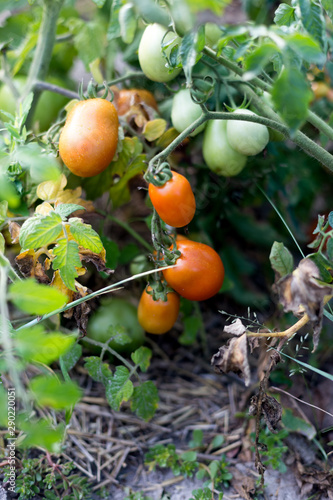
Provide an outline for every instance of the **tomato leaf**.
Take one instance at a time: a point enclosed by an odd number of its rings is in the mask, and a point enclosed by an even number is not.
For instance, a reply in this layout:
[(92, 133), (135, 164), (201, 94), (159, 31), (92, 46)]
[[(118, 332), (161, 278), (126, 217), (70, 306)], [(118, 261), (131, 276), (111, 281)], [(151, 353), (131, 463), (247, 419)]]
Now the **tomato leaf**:
[(271, 43), (263, 43), (246, 57), (245, 62), (244, 60), (246, 72), (243, 79), (250, 79), (255, 75), (261, 72), (262, 70), (270, 60), (278, 52), (278, 48), (275, 44)]
[(11, 156), (13, 162), (18, 162), (22, 168), (28, 169), (30, 170), (30, 174), (33, 180), (38, 183), (49, 180), (57, 180), (60, 174), (58, 164), (56, 159), (53, 155), (44, 153), (41, 148), (36, 142), (23, 145), (17, 146)]
[(117, 243), (111, 240), (105, 236), (101, 236), (101, 240), (104, 248), (106, 252), (106, 266), (110, 269), (114, 269), (117, 267), (119, 256), (120, 258), (121, 252)]
[(60, 453), (65, 431), (65, 425), (62, 423), (55, 427), (50, 424), (50, 421), (45, 419), (33, 420), (30, 418), (23, 419), (22, 417), (18, 419), (18, 425), (24, 434), (23, 440), (19, 443), (22, 448), (33, 448), (40, 447), (54, 453)]
[(321, 0), (321, 3), (327, 14), (332, 22), (333, 24), (333, 4), (331, 0)]
[(104, 31), (101, 23), (95, 22), (89, 22), (77, 20), (74, 26), (74, 45), (78, 52), (80, 58), (83, 62), (87, 70), (89, 70), (89, 64), (99, 58), (104, 57)]
[(310, 0), (297, 0), (297, 3), (300, 9), (301, 14), (300, 18), (303, 25), (307, 32), (319, 43), (322, 48), (325, 48), (327, 44), (326, 30), (325, 25), (325, 20), (323, 14), (321, 5), (317, 2)]
[(83, 247), (90, 250), (95, 253), (100, 253), (103, 249), (103, 245), (97, 232), (92, 229), (90, 225), (82, 223), (79, 218), (73, 218), (68, 221), (70, 225), (70, 231), (73, 237), (78, 244)]
[(168, 27), (170, 20), (168, 15), (166, 9), (162, 8), (157, 2), (150, 0), (133, 0), (132, 2), (136, 7), (145, 21), (148, 23), (153, 23), (155, 22)]
[(78, 275), (76, 267), (81, 268), (81, 263), (79, 255), (79, 249), (78, 244), (74, 241), (69, 241), (65, 238), (63, 238), (58, 241), (56, 247), (52, 250), (55, 257), (52, 263), (53, 269), (59, 269), (61, 278), (67, 287), (72, 290), (76, 292), (75, 285), (75, 279)]
[(290, 26), (296, 20), (295, 15), (295, 11), (296, 9), (287, 4), (283, 3), (281, 3), (275, 11), (274, 22), (276, 24), (279, 26)]
[(291, 129), (291, 132), (295, 132), (305, 120), (308, 112), (308, 106), (312, 98), (312, 93), (306, 80), (300, 70), (295, 67), (286, 67), (275, 82), (272, 89), (272, 98), (276, 109), (281, 116)]
[(89, 374), (95, 381), (104, 383), (112, 374), (107, 364), (102, 362), (100, 358), (96, 356), (85, 357), (85, 363), (84, 367), (88, 372)]
[(9, 288), (9, 298), (15, 305), (17, 307), (23, 311), (35, 315), (43, 315), (63, 307), (67, 301), (67, 297), (55, 288), (42, 284), (38, 284), (32, 277), (24, 280), (18, 280), (11, 284)]
[(7, 218), (8, 204), (7, 200), (3, 200), (5, 201), (0, 201), (0, 225), (2, 225), (5, 221)]
[(77, 385), (77, 384), (71, 381), (67, 381), (62, 383), (55, 376), (41, 375), (32, 379), (29, 386), (31, 392), (38, 405), (49, 407), (60, 410), (69, 408), (77, 403), (80, 399), (82, 395), (82, 391)]
[(107, 41), (111, 41), (119, 37), (120, 33), (119, 12), (122, 6), (123, 5), (122, 0), (113, 0), (111, 9), (109, 25), (108, 24), (107, 37)]
[(85, 208), (80, 205), (72, 203), (60, 203), (60, 204), (56, 206), (55, 211), (58, 215), (59, 214), (62, 219), (62, 220), (66, 220), (69, 215), (75, 211), (80, 210), (86, 210)]
[(82, 347), (79, 343), (75, 343), (72, 347), (63, 354), (61, 356), (63, 364), (68, 373), (77, 363), (81, 357), (82, 355)]
[(98, 8), (99, 8), (103, 7), (106, 1), (107, 0), (92, 0)]
[(49, 245), (57, 240), (63, 230), (62, 225), (62, 220), (59, 214), (52, 211), (46, 216), (40, 216), (38, 215), (26, 221), (21, 227), (19, 241), (22, 249), (34, 249)]
[(133, 385), (129, 377), (130, 374), (128, 369), (123, 366), (117, 366), (115, 373), (104, 382), (105, 384), (106, 398), (111, 408), (118, 411), (122, 403), (129, 400), (133, 393)]
[(299, 33), (293, 33), (292, 35), (288, 35), (285, 39), (288, 43), (288, 44), (301, 58), (310, 63), (314, 63), (320, 65), (324, 64), (326, 59), (326, 55), (322, 51), (319, 43), (310, 36), (305, 34)]
[(75, 342), (75, 335), (66, 335), (59, 332), (46, 333), (44, 329), (41, 325), (36, 325), (35, 327), (25, 328), (15, 333), (15, 347), (18, 353), (27, 361), (49, 364), (58, 359), (60, 356), (65, 354)]
[(159, 399), (158, 392), (156, 387), (152, 381), (147, 381), (134, 388), (134, 390), (131, 402), (131, 410), (135, 412), (138, 416), (146, 421), (150, 420), (154, 415), (158, 406)]
[(132, 43), (134, 38), (137, 26), (137, 16), (134, 9), (132, 4), (125, 4), (120, 8), (118, 17), (119, 21), (120, 31), (120, 35), (124, 43), (128, 44)]
[(139, 366), (142, 372), (146, 372), (149, 367), (152, 354), (152, 350), (146, 347), (142, 346), (135, 351), (131, 354), (131, 357), (134, 363)]
[(275, 241), (272, 246), (269, 258), (273, 269), (277, 274), (278, 272), (279, 277), (282, 277), (293, 272), (294, 266), (294, 262), (293, 257), (289, 250), (285, 247), (283, 243)]
[(186, 79), (187, 85), (190, 86), (192, 79), (192, 69), (195, 64), (199, 61), (202, 55), (201, 53), (205, 45), (205, 34), (204, 27), (202, 24), (197, 31), (192, 31), (185, 34), (182, 40), (179, 50), (179, 54), (180, 58), (184, 71)]

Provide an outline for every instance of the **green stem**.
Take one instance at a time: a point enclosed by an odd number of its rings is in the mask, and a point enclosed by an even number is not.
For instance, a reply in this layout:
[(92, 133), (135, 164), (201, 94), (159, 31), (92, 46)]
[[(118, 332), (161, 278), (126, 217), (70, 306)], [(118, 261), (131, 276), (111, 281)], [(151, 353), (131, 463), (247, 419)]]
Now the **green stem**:
[(34, 88), (38, 80), (45, 80), (47, 75), (54, 45), (56, 37), (57, 21), (60, 11), (65, 0), (44, 0), (42, 17), (37, 44), (32, 62), (30, 67), (27, 81), (23, 97), (24, 99), (32, 90), (34, 93), (34, 97), (27, 121), (27, 126), (29, 127), (40, 95), (42, 91)]
[(114, 216), (107, 213), (101, 210), (96, 210), (97, 212), (98, 213), (102, 215), (108, 219), (114, 222), (124, 229), (135, 239), (144, 247), (150, 252), (153, 250), (150, 244), (133, 229), (127, 223), (122, 221)]
[(13, 282), (21, 279), (17, 274), (11, 265), (9, 260), (0, 252), (0, 267), (6, 268), (9, 279)]
[(70, 99), (79, 99), (79, 94), (73, 91), (64, 88), (57, 85), (42, 81), (38, 80), (37, 80), (35, 84), (34, 89), (37, 91), (43, 91), (45, 90), (62, 95), (69, 98)]
[[(142, 72), (130, 72), (130, 73), (114, 79), (109, 82), (107, 82), (107, 85), (110, 86), (114, 85), (118, 83), (125, 82), (123, 81), (134, 79), (134, 78), (145, 77), (144, 73)], [(98, 91), (104, 89), (104, 85), (99, 85), (97, 88)]]
[(307, 121), (310, 123), (321, 132), (325, 135), (331, 140), (333, 140), (333, 129), (321, 118), (317, 115), (311, 111), (308, 111)]

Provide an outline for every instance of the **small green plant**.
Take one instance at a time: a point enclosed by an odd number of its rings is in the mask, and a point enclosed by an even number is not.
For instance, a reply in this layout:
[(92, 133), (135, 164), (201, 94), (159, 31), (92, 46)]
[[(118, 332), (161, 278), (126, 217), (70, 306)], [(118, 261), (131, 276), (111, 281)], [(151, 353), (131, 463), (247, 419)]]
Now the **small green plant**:
[[(288, 470), (283, 460), (283, 456), (289, 448), (284, 445), (283, 441), (289, 434), (288, 430), (284, 429), (277, 431), (279, 432), (274, 433), (270, 432), (267, 427), (266, 430), (261, 430), (259, 435), (260, 451), (260, 455), (267, 458), (261, 462), (266, 466), (270, 466), (274, 469), (278, 469), (282, 473), (284, 473)], [(251, 436), (254, 441), (254, 432)]]
[[(18, 470), (16, 478), (16, 491), (19, 495), (18, 500), (25, 500), (32, 499), (39, 495), (48, 500), (55, 500), (61, 498), (64, 500), (89, 500), (92, 498), (91, 493), (91, 489), (86, 478), (81, 475), (73, 473), (75, 467), (73, 462), (59, 463), (53, 463), (50, 456), (49, 455), (31, 459), (23, 459), (21, 463), (21, 468)], [(10, 466), (3, 466), (4, 480), (4, 485), (10, 477)]]

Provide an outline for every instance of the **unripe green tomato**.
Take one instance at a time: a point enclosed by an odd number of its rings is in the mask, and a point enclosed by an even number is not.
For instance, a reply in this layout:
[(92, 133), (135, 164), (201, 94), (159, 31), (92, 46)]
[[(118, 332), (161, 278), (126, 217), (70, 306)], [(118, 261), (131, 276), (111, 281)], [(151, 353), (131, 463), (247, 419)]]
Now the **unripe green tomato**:
[[(34, 122), (39, 122), (39, 131), (44, 131), (48, 129), (51, 124), (56, 118), (60, 109), (66, 105), (69, 99), (59, 94), (48, 91), (43, 91), (39, 99), (34, 115)], [(0, 109), (14, 115), (17, 107), (17, 102), (10, 89), (7, 85), (2, 85), (0, 89)], [(14, 82), (19, 92), (23, 91), (27, 80), (26, 76), (21, 75), (14, 78)], [(56, 78), (51, 78), (46, 81), (60, 86), (64, 86), (64, 83), (60, 80)], [(1, 113), (1, 121), (8, 121), (7, 117)]]
[[(249, 156), (253, 156), (259, 154), (266, 146), (269, 140), (269, 135), (268, 128), (265, 126), (257, 123), (230, 119), (227, 123), (227, 138), (230, 146), (240, 153)], [(241, 114), (254, 115), (256, 114), (246, 109), (239, 109), (234, 112)]]
[(208, 21), (205, 25), (205, 41), (207, 46), (211, 48), (213, 48), (221, 37), (222, 36), (222, 32), (218, 25), (214, 23)]
[[(201, 116), (202, 112), (200, 105), (194, 102), (191, 97), (191, 93), (189, 89), (184, 89), (177, 92), (174, 96), (172, 106), (171, 115), (171, 119), (173, 127), (180, 133), (182, 132), (189, 126), (198, 118)], [(195, 136), (205, 128), (206, 123), (203, 123), (190, 134), (190, 136)]]
[(230, 176), (234, 176), (241, 172), (246, 165), (247, 157), (234, 150), (228, 142), (226, 132), (227, 124), (226, 120), (212, 120), (208, 122), (203, 139), (203, 148), (202, 150), (204, 159), (208, 167), (214, 172), (219, 175), (228, 177)]
[[(132, 339), (130, 343), (122, 345), (117, 342), (116, 338), (108, 343), (111, 348), (120, 353), (128, 353), (132, 352), (143, 344), (145, 340), (145, 334), (137, 319), (137, 310), (134, 305), (121, 298), (112, 298), (104, 300), (99, 308), (89, 319), (87, 329), (87, 337), (102, 343), (106, 342), (115, 334), (111, 331), (118, 328), (126, 334)], [(92, 352), (96, 352), (100, 351), (99, 347), (95, 348), (90, 344), (84, 343)]]
[(174, 46), (182, 40), (172, 32), (165, 34), (168, 30), (163, 26), (156, 23), (147, 26), (143, 34), (139, 45), (138, 54), (140, 66), (144, 74), (151, 80), (157, 82), (167, 82), (175, 78), (181, 70), (181, 68), (170, 70), (166, 67), (166, 60), (162, 52), (161, 43), (169, 41), (175, 38), (174, 42), (164, 51), (168, 57), (173, 46)]

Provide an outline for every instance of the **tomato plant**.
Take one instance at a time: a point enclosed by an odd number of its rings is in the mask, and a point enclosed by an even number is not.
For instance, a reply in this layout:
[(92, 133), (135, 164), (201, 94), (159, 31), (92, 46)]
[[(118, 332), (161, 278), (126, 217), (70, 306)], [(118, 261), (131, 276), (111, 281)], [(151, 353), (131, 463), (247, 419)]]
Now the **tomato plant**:
[(184, 298), (195, 301), (200, 301), (208, 299), (218, 293), (222, 286), (224, 278), (224, 267), (221, 259), (214, 249), (205, 244), (187, 240), (180, 240), (177, 244), (177, 248), (181, 253), (174, 268), (167, 269), (163, 271), (163, 275), (168, 284)]
[(71, 172), (78, 176), (85, 177), (90, 177), (98, 174), (105, 170), (112, 160), (116, 151), (118, 139), (118, 116), (114, 105), (110, 102), (104, 99), (97, 98), (81, 101), (75, 104), (67, 116), (66, 122), (59, 139), (59, 152), (62, 159), (65, 164)]
[[(256, 123), (241, 121), (237, 121), (230, 119), (227, 123), (227, 138), (231, 147), (241, 154), (248, 156), (258, 155), (266, 146), (269, 140), (269, 132), (266, 126)], [(237, 113), (248, 115), (254, 115), (254, 113), (246, 109), (238, 109)]]
[(231, 147), (228, 141), (226, 132), (227, 126), (227, 122), (223, 120), (213, 120), (208, 122), (207, 127), (204, 133), (202, 151), (204, 160), (210, 169), (218, 175), (227, 176), (234, 176), (241, 172), (245, 166), (248, 158)]
[(179, 313), (180, 303), (180, 299), (178, 294), (174, 292), (167, 292), (165, 301), (161, 298), (154, 300), (151, 287), (147, 286), (142, 293), (137, 310), (138, 320), (143, 329), (147, 332), (153, 334), (163, 334), (167, 332), (172, 328), (176, 321)]
[[(168, 33), (165, 27), (157, 23), (153, 23), (146, 27), (141, 39), (138, 51), (138, 57), (141, 68), (144, 73), (150, 80), (158, 82), (168, 82), (172, 80), (180, 73), (181, 69), (179, 68), (170, 70), (167, 66), (166, 56), (168, 57), (172, 49), (180, 40), (180, 38), (176, 36), (176, 34), (170, 31)], [(164, 56), (162, 49), (162, 43), (167, 45)]]
[(194, 195), (189, 182), (184, 176), (174, 171), (171, 171), (172, 175), (171, 179), (166, 182), (163, 186), (156, 186), (152, 183), (149, 183), (149, 194), (152, 204), (163, 221), (167, 224), (174, 227), (182, 227), (190, 223), (194, 216), (196, 207)]

